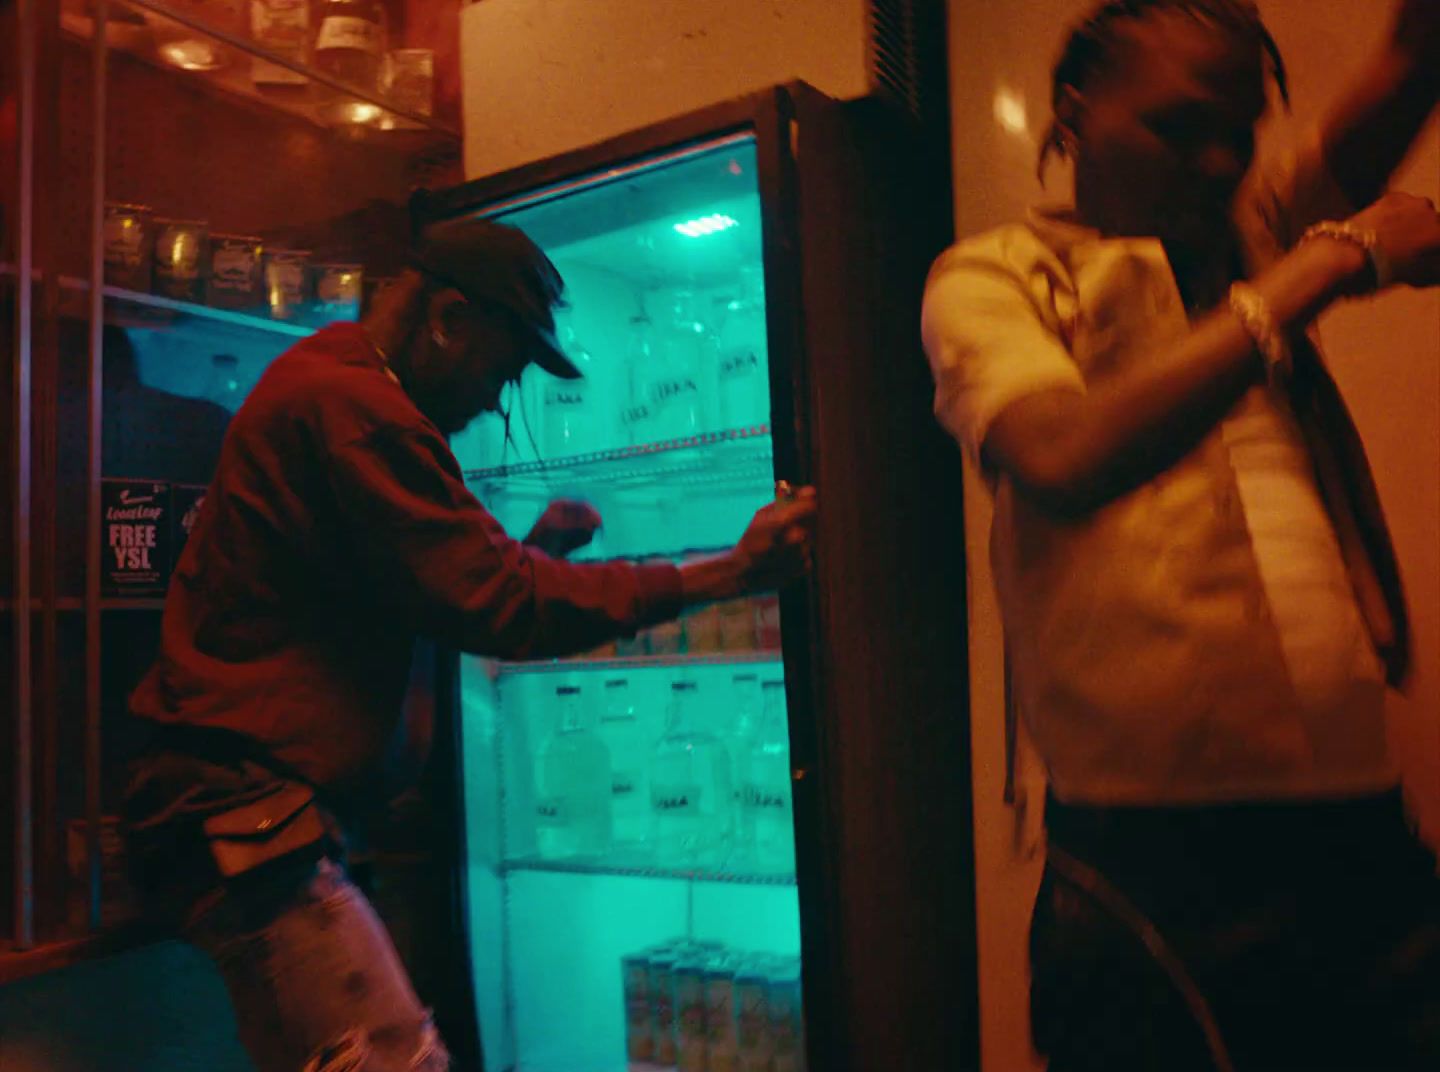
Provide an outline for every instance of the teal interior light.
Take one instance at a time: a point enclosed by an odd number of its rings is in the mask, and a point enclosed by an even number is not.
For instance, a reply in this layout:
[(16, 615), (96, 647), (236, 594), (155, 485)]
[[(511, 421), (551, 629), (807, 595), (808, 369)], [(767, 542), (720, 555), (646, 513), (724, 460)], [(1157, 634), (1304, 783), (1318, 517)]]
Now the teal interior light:
[(674, 225), (674, 230), (683, 235), (693, 238), (706, 236), (730, 229), (738, 225), (738, 221), (734, 217), (721, 213), (713, 213), (683, 222)]

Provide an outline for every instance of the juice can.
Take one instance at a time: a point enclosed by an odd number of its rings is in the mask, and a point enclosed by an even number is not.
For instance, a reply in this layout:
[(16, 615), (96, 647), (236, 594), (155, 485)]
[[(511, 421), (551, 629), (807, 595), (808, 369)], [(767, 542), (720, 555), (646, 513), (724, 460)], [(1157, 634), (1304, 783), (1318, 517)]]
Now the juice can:
[(648, 996), (652, 1034), (652, 1060), (659, 1065), (675, 1065), (677, 1056), (677, 1036), (675, 1018), (675, 968), (683, 953), (671, 948), (658, 952), (650, 958), (648, 965)]
[(767, 1008), (771, 1046), (772, 1072), (804, 1072), (804, 1032), (800, 966), (794, 959), (778, 962), (770, 974), (767, 986)]
[(771, 592), (760, 595), (756, 600), (756, 623), (758, 648), (763, 651), (779, 651), (782, 646), (780, 602), (778, 593)]
[(648, 1061), (653, 1058), (655, 1041), (650, 997), (649, 962), (652, 951), (646, 950), (622, 958), (622, 981), (626, 1020), (626, 1038), (627, 1056), (632, 1061)]
[(756, 623), (755, 606), (749, 596), (721, 602), (717, 607), (720, 619), (720, 637), (722, 650), (731, 652), (756, 650)]
[(743, 963), (736, 973), (733, 994), (737, 1032), (737, 1072), (770, 1072), (771, 1048), (768, 997), (767, 958), (755, 957)]
[(738, 1068), (738, 1036), (735, 1003), (737, 957), (727, 953), (717, 953), (710, 958), (705, 969), (706, 1033), (707, 1041), (708, 1072), (735, 1072)]
[[(686, 644), (685, 621), (679, 617), (653, 626), (647, 633), (648, 652), (652, 655), (674, 655), (684, 653), (687, 649)], [(646, 564), (669, 564), (671, 560), (669, 556), (659, 555), (644, 560)]]
[(706, 973), (709, 957), (703, 950), (693, 949), (677, 962), (674, 971), (674, 995), (677, 1048), (677, 1072), (707, 1072)]

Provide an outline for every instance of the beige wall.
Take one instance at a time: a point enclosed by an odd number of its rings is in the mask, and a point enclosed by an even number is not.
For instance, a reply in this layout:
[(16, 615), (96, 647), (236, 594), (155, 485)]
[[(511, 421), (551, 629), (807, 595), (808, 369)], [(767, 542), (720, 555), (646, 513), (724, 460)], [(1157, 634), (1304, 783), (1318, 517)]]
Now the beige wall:
[(803, 79), (832, 96), (850, 99), (868, 90), (867, 4), (862, 0), (481, 0), (462, 9), (461, 32), (466, 175), (470, 178), (493, 174), (792, 79)]
[[(1329, 356), (1367, 443), (1405, 572), (1416, 629), (1417, 673), (1409, 696), (1392, 698), (1392, 741), (1405, 770), (1407, 789), (1432, 842), (1440, 842), (1440, 560), (1440, 294), (1401, 294), (1339, 311), (1322, 324)], [(957, 232), (963, 236), (1015, 218), (1043, 194), (1034, 176), (1037, 140), (1048, 118), (1048, 74), (1065, 26), (1092, 7), (1092, 0), (949, 0)], [(971, 578), (971, 647), (983, 1058), (989, 1072), (1019, 1072), (1038, 1066), (1028, 1044), (1024, 941), (1041, 859), (1022, 815), (1000, 803), (1004, 777), (999, 625), (986, 549), (990, 517), (983, 490), (972, 475), (967, 493), (967, 541)], [(1291, 65), (1296, 115), (1275, 121), (1266, 135), (1270, 146), (1293, 135), (1297, 125), (1316, 116), (1335, 89), (1383, 36), (1387, 4), (1373, 0), (1260, 0), (1269, 23)], [(1440, 197), (1440, 138), (1432, 127), (1398, 185), (1429, 196)], [(1068, 174), (1056, 166), (1049, 176), (1049, 196), (1068, 194)]]

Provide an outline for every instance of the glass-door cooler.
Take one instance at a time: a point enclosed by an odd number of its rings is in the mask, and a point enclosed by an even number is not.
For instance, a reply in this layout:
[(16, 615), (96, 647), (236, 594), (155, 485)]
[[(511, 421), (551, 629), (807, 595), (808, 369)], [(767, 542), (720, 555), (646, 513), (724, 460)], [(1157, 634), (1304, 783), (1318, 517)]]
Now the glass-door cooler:
[[(521, 664), (462, 657), (460, 687), (470, 935), (487, 1068), (546, 1072), (666, 1068), (790, 1072), (805, 1066), (790, 745), (778, 594), (768, 593), (694, 609), (679, 619), (574, 658)], [(523, 229), (548, 253), (565, 279), (567, 304), (558, 317), (559, 337), (585, 378), (567, 383), (532, 368), (506, 401), (507, 415), (481, 418), (452, 444), (473, 490), (511, 533), (523, 534), (554, 498), (580, 498), (599, 509), (604, 527), (577, 558), (680, 562), (730, 547), (775, 488), (765, 276), (755, 137), (739, 131), (485, 207), (483, 214)]]

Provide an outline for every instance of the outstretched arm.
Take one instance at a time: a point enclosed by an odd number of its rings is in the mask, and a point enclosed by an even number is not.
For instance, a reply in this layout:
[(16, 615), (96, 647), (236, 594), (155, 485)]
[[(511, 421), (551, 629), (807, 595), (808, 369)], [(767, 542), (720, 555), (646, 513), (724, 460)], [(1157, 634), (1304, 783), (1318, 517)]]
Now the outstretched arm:
[(1360, 77), (1333, 106), (1323, 125), (1324, 156), (1330, 172), (1354, 206), (1370, 205), (1384, 191), (1435, 107), (1440, 93), (1440, 0), (1402, 0), (1392, 33), (1383, 49), (1371, 60)]

